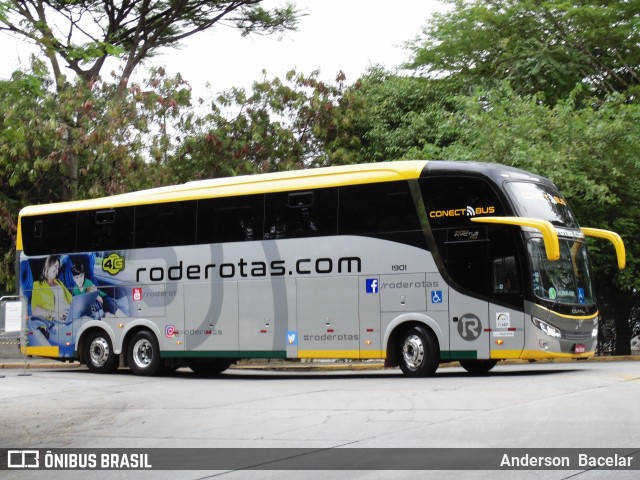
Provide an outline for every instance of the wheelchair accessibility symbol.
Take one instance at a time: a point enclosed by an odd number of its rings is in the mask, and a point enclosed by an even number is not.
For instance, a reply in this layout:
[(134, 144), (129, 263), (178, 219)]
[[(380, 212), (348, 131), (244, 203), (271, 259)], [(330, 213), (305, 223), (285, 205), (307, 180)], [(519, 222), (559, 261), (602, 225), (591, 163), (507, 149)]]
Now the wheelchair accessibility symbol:
[(443, 295), (441, 290), (432, 290), (431, 293), (431, 302), (435, 304), (444, 302), (443, 301)]

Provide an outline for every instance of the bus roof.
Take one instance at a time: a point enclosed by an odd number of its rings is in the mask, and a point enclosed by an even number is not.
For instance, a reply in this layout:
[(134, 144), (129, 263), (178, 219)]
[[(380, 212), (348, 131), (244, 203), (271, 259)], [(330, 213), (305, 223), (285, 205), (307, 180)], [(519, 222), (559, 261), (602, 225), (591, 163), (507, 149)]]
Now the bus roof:
[(156, 188), (117, 195), (92, 199), (30, 206), (23, 208), (19, 217), (85, 210), (95, 210), (127, 206), (206, 198), (224, 197), (306, 189), (412, 179), (419, 178), (427, 162), (412, 160), (318, 168), (193, 181), (177, 185)]
[(125, 206), (130, 206), (207, 198), (224, 197), (309, 189), (414, 179), (436, 173), (442, 175), (463, 173), (491, 178), (498, 184), (506, 178), (542, 181), (550, 183), (547, 179), (522, 170), (497, 164), (462, 161), (444, 161), (408, 160), (316, 168), (192, 181), (186, 183), (144, 190), (100, 198), (27, 206), (20, 211), (19, 217), (65, 212), (107, 209)]

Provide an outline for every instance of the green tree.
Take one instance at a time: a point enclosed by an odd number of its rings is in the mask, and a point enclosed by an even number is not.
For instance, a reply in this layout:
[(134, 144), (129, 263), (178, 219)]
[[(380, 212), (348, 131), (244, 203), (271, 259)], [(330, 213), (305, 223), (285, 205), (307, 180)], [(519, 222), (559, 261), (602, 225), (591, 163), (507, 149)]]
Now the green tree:
[(354, 118), (350, 126), (350, 135), (359, 142), (347, 141), (343, 148), (350, 149), (352, 156), (360, 162), (376, 162), (403, 159), (430, 159), (439, 157), (441, 148), (455, 141), (455, 132), (446, 130), (449, 118), (458, 106), (454, 99), (460, 92), (461, 86), (451, 79), (432, 79), (399, 75), (378, 67), (371, 69), (344, 93), (353, 99), (348, 105), (358, 105), (358, 111), (351, 114)]
[(244, 36), (251, 33), (268, 34), (296, 28), (297, 13), (291, 4), (267, 10), (262, 7), (263, 0), (190, 0), (182, 1), (148, 0), (108, 1), (100, 2), (89, 0), (3, 0), (0, 4), (0, 30), (22, 37), (40, 47), (48, 60), (59, 89), (64, 86), (63, 66), (69, 68), (85, 84), (95, 80), (101, 73), (108, 57), (116, 57), (123, 61), (124, 66), (120, 79), (120, 92), (122, 93), (135, 69), (142, 61), (156, 54), (164, 47), (175, 47), (187, 37), (222, 23), (236, 27)]
[[(106, 196), (168, 183), (171, 179), (166, 176), (165, 162), (167, 157), (175, 154), (184, 122), (190, 118), (191, 91), (180, 76), (168, 77), (163, 69), (154, 70), (144, 83), (131, 85), (122, 96), (114, 96), (115, 84), (94, 82), (88, 90), (81, 83), (60, 95), (49, 88), (52, 80), (42, 62), (34, 61), (32, 72), (15, 72), (10, 80), (0, 81), (0, 244), (4, 257), (0, 262), (0, 287), (9, 290), (13, 284), (16, 223), (19, 210), (29, 204), (61, 201), (64, 197), (62, 182), (65, 155), (74, 154), (78, 159), (78, 198)], [(60, 118), (80, 111), (75, 123), (61, 122)], [(71, 145), (67, 142), (71, 136), (76, 140)]]
[(318, 71), (305, 75), (290, 71), (283, 80), (276, 78), (268, 80), (264, 71), (262, 79), (253, 83), (250, 91), (240, 88), (234, 88), (221, 94), (211, 102), (209, 113), (189, 124), (193, 133), (186, 138), (179, 155), (169, 162), (170, 174), (178, 181), (319, 166), (343, 163), (353, 163), (355, 159), (346, 145), (359, 142), (351, 135), (350, 127), (358, 110), (357, 99), (347, 95), (344, 75), (339, 73), (334, 84), (320, 81)]
[(410, 66), (431, 75), (453, 77), (458, 77), (469, 86), (489, 85), (495, 80), (508, 80), (519, 94), (544, 93), (544, 99), (549, 105), (567, 97), (577, 84), (587, 86), (586, 93), (602, 98), (607, 94), (615, 92), (629, 92), (637, 95), (640, 82), (640, 6), (637, 2), (622, 0), (490, 0), (446, 0), (452, 7), (447, 12), (436, 14), (423, 30), (423, 36), (412, 43), (414, 57)]
[[(72, 95), (77, 88), (63, 73), (64, 66), (74, 73), (81, 88), (90, 89), (99, 78), (108, 58), (117, 58), (123, 66), (113, 96), (123, 96), (134, 71), (140, 63), (166, 47), (174, 47), (187, 37), (221, 24), (231, 25), (245, 35), (252, 33), (267, 34), (296, 28), (298, 13), (291, 4), (269, 10), (262, 7), (262, 0), (171, 1), (161, 0), (133, 0), (121, 2), (110, 0), (102, 2), (80, 0), (0, 0), (0, 30), (23, 38), (39, 47), (47, 60), (53, 73), (56, 91), (60, 95)], [(76, 198), (78, 191), (79, 157), (73, 152), (79, 140), (74, 134), (83, 123), (84, 109), (64, 112), (58, 121), (66, 126), (69, 133), (64, 161), (65, 170), (63, 179), (64, 199)]]

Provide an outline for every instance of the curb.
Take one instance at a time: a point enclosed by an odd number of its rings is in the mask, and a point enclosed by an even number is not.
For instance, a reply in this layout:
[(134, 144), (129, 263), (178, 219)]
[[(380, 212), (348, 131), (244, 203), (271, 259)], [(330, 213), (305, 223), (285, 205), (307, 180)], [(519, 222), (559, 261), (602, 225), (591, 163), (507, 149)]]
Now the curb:
[[(313, 362), (297, 363), (281, 361), (277, 363), (267, 363), (261, 362), (253, 363), (249, 362), (231, 366), (230, 369), (235, 370), (293, 371), (316, 371), (381, 370), (385, 369), (383, 361), (365, 362)], [(0, 361), (0, 369), (17, 369), (22, 368), (31, 370), (36, 369), (61, 368), (86, 369), (86, 367), (77, 362), (63, 362), (55, 360), (41, 359), (9, 359)], [(610, 356), (596, 357), (585, 360), (561, 359), (553, 359), (532, 361), (522, 360), (508, 360), (502, 361), (497, 365), (525, 365), (533, 363), (541, 364), (558, 363), (577, 363), (635, 361), (640, 361), (640, 355), (630, 355), (628, 356)], [(439, 368), (460, 367), (458, 362), (442, 363)]]

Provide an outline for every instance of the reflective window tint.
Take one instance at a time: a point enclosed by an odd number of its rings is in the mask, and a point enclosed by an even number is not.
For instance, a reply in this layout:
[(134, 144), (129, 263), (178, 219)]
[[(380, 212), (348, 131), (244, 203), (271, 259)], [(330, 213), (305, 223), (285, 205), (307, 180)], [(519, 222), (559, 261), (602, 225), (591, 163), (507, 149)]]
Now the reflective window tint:
[(522, 282), (521, 263), (517, 248), (517, 237), (519, 230), (509, 226), (479, 224), (471, 222), (471, 218), (478, 216), (502, 216), (507, 214), (499, 198), (489, 184), (481, 179), (465, 177), (431, 177), (420, 180), (421, 189), (429, 221), (437, 249), (447, 273), (456, 284), (462, 288), (480, 295), (492, 297), (504, 303), (520, 308), (523, 304), (521, 289)]
[(400, 181), (375, 184), (355, 185), (340, 188), (339, 234), (373, 234), (395, 232), (403, 232), (420, 230), (420, 223), (407, 181)]
[(555, 187), (541, 184), (524, 182), (508, 182), (506, 185), (506, 190), (515, 200), (519, 213), (523, 216), (548, 220), (554, 225), (574, 228), (578, 228), (578, 224), (566, 201)]
[(251, 195), (164, 203), (88, 211), (24, 217), (22, 227), (25, 252), (30, 255), (117, 250), (200, 244), (341, 235), (365, 235), (427, 248), (411, 193), (407, 181), (381, 183)]
[(338, 196), (336, 187), (309, 191), (285, 192), (267, 194), (265, 204), (265, 228), (264, 239), (295, 238), (332, 235), (337, 235), (337, 206)]
[(478, 215), (505, 216), (501, 201), (489, 184), (483, 180), (469, 177), (432, 177), (419, 180), (428, 218), (432, 228), (467, 226), (474, 226), (470, 219)]
[(248, 196), (207, 199), (198, 201), (197, 236), (197, 244), (210, 243), (233, 242), (260, 240), (262, 236), (263, 225), (264, 195), (251, 195)]
[(137, 206), (135, 210), (135, 248), (144, 248), (194, 244), (196, 235), (196, 201), (185, 201), (141, 206)]
[(71, 251), (75, 248), (76, 238), (76, 212), (64, 213), (22, 217), (22, 224), (23, 247), (26, 254), (31, 255), (39, 255), (61, 253)]
[(134, 207), (122, 207), (114, 209), (78, 212), (78, 227), (76, 248), (71, 244), (66, 251), (90, 252), (94, 251), (127, 249), (133, 247)]

